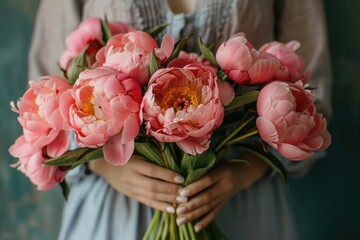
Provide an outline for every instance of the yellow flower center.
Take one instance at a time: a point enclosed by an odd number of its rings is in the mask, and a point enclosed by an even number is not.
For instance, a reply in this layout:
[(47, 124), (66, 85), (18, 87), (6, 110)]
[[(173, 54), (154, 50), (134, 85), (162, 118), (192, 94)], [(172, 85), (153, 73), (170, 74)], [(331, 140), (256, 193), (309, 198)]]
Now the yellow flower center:
[(83, 103), (83, 110), (82, 108), (83, 113), (87, 116), (95, 116), (94, 104), (92, 103), (93, 95), (89, 95)]
[(169, 89), (162, 98), (159, 102), (159, 106), (164, 109), (169, 109), (167, 108), (173, 107), (176, 111), (187, 110), (187, 108), (191, 105), (197, 107), (201, 101), (201, 96), (198, 95), (196, 91), (187, 86), (182, 86), (184, 87), (174, 87)]

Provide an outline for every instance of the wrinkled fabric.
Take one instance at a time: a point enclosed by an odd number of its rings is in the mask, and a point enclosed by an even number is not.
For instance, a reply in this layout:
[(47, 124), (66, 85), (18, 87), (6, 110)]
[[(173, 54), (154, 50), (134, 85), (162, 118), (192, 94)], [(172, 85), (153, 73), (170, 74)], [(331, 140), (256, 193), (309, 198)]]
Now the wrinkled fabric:
[[(311, 86), (316, 86), (317, 108), (327, 116), (331, 114), (330, 99), (330, 91), (331, 83), (324, 17), (321, 0), (197, 0), (194, 13), (187, 14), (174, 14), (169, 7), (167, 0), (55, 0), (49, 1), (45, 0), (41, 2), (37, 18), (29, 58), (30, 79), (36, 79), (39, 75), (50, 74), (60, 74), (56, 63), (65, 47), (65, 38), (77, 27), (81, 20), (94, 16), (102, 17), (107, 16), (109, 20), (123, 21), (132, 27), (144, 30), (161, 23), (171, 23), (166, 31), (174, 36), (176, 40), (185, 35), (194, 33), (187, 45), (187, 50), (196, 51), (197, 36), (201, 36), (206, 45), (212, 44), (215, 50), (224, 41), (237, 32), (245, 32), (248, 39), (257, 48), (267, 42), (275, 40), (285, 42), (296, 40), (302, 44), (298, 52), (304, 57), (305, 64), (309, 67), (312, 75), (309, 81)], [(61, 228), (58, 239), (62, 240), (83, 239), (91, 240), (116, 239), (132, 240), (141, 239), (152, 214), (151, 209), (117, 192), (102, 178), (94, 174), (85, 174), (84, 167), (80, 167), (69, 173), (68, 180), (72, 189), (69, 200), (65, 203)], [(292, 220), (287, 185), (274, 173), (254, 184), (250, 189), (237, 193), (223, 208), (216, 218), (217, 224), (230, 239), (259, 240), (271, 239), (282, 240), (296, 239), (296, 231)], [(295, 163), (282, 159), (291, 176), (301, 176), (308, 171), (316, 157), (309, 160)]]

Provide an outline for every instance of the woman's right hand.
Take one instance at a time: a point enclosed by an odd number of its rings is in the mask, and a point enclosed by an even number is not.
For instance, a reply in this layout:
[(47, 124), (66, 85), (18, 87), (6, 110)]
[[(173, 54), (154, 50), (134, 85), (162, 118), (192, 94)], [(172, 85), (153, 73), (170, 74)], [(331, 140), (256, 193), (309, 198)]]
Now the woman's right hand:
[(112, 187), (116, 190), (131, 198), (132, 198), (150, 207), (164, 211), (174, 213), (175, 209), (172, 203), (179, 203), (187, 201), (187, 198), (178, 198), (178, 190), (183, 187), (180, 184), (184, 182), (184, 178), (177, 173), (168, 169), (156, 165), (137, 158), (132, 158), (124, 166), (112, 166), (102, 159), (100, 159), (89, 162), (89, 166), (90, 170), (105, 178)]

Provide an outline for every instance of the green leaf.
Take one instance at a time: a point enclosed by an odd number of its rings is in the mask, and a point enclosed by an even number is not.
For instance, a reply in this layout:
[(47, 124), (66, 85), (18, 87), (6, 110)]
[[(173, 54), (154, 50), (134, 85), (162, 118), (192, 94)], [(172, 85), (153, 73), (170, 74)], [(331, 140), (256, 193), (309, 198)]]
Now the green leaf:
[(80, 157), (83, 154), (87, 151), (88, 151), (88, 148), (81, 148), (79, 149), (78, 149), (70, 151), (59, 157), (50, 158), (50, 159), (44, 162), (44, 164), (48, 165), (59, 166), (70, 166), (74, 164)]
[(65, 179), (63, 181), (59, 183), (60, 186), (62, 190), (62, 193), (66, 201), (67, 201), (68, 197), (70, 193), (70, 189)]
[(247, 93), (246, 93), (236, 97), (233, 100), (229, 105), (225, 107), (225, 111), (227, 111), (244, 106), (248, 104), (256, 101), (259, 94), (259, 91), (252, 91)]
[(180, 172), (180, 170), (177, 164), (176, 159), (171, 150), (171, 148), (167, 143), (167, 146), (166, 144), (163, 152), (168, 164), (168, 168), (176, 172)]
[(149, 66), (150, 74), (152, 75), (159, 69), (161, 68), (161, 61), (155, 54), (154, 48), (151, 54), (150, 61), (150, 68)]
[(170, 25), (168, 24), (161, 24), (159, 25), (158, 25), (154, 27), (153, 27), (146, 31), (146, 32), (154, 38), (156, 38), (158, 35), (159, 34)]
[(266, 163), (275, 171), (280, 174), (280, 175), (286, 183), (288, 179), (286, 168), (283, 165), (274, 155), (269, 152), (265, 152), (260, 148), (256, 147), (252, 145), (244, 144), (241, 145), (243, 146), (237, 146), (235, 147), (241, 151), (246, 152), (258, 157), (258, 158), (262, 160)]
[(104, 43), (106, 44), (109, 39), (113, 36), (111, 31), (107, 17), (105, 15), (105, 19), (103, 21), (101, 18), (101, 22), (102, 38)]
[(87, 59), (86, 53), (88, 49), (88, 47), (86, 48), (84, 48), (81, 53), (72, 60), (71, 64), (68, 69), (66, 73), (68, 82), (72, 85), (73, 85), (78, 78), (79, 74), (87, 68), (89, 67), (89, 65)]
[(220, 67), (219, 66), (214, 55), (210, 49), (206, 47), (202, 41), (200, 35), (198, 38), (198, 42), (200, 50), (204, 58), (208, 60), (213, 66), (218, 67)]
[(210, 151), (207, 151), (199, 155), (195, 155), (195, 156), (184, 153), (181, 162), (181, 173), (186, 179), (184, 185), (187, 185), (199, 179), (207, 173), (210, 169), (216, 165), (217, 161), (216, 157), (214, 153)]
[(135, 151), (141, 155), (147, 160), (159, 166), (160, 166), (164, 167), (164, 163), (161, 154), (157, 148), (150, 144), (144, 143), (135, 143)]
[(86, 163), (92, 160), (94, 160), (99, 159), (104, 157), (103, 150), (103, 149), (101, 146), (100, 148), (92, 149), (90, 149), (80, 156), (77, 160), (71, 167), (71, 169), (75, 168), (76, 167)]
[(174, 49), (172, 53), (168, 59), (165, 64), (165, 66), (174, 59), (178, 57), (180, 52), (183, 48), (187, 41), (190, 39), (191, 35), (188, 36), (184, 37), (183, 37), (175, 43)]

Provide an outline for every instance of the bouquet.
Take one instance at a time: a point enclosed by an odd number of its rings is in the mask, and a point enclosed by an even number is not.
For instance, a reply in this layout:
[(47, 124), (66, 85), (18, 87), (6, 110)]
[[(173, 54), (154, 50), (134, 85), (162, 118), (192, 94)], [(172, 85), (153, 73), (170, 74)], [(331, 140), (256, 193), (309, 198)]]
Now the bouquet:
[[(215, 54), (198, 39), (201, 55), (182, 50), (188, 39), (187, 36), (175, 42), (171, 35), (165, 33), (159, 46), (156, 40), (167, 25), (158, 26), (145, 32), (129, 28), (125, 23), (111, 22), (97, 18), (88, 18), (66, 40), (67, 49), (58, 62), (65, 76), (43, 76), (36, 82), (30, 80), (30, 87), (16, 104), (11, 103), (12, 110), (19, 114), (18, 120), (24, 132), (9, 149), (10, 153), (20, 161), (12, 165), (24, 173), (39, 190), (49, 190), (60, 184), (66, 197), (69, 191), (64, 178), (68, 171), (92, 160), (102, 158), (109, 163), (116, 166), (124, 165), (133, 155), (179, 173), (186, 178), (184, 186), (197, 180), (220, 163), (234, 161), (247, 164), (247, 160), (230, 158), (229, 151), (235, 150), (252, 154), (263, 160), (286, 180), (286, 171), (277, 156), (296, 161), (305, 160), (317, 151), (326, 149), (331, 141), (326, 119), (316, 110), (314, 93), (307, 83), (309, 72), (305, 70), (303, 58), (295, 52), (301, 46), (296, 40), (286, 43), (274, 42), (268, 43), (256, 50), (243, 33), (236, 34), (220, 45)], [(156, 211), (143, 239), (227, 239), (214, 223), (197, 233), (193, 229), (193, 222), (176, 226), (176, 213)], [(69, 150), (71, 131), (80, 149)]]

